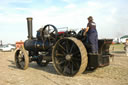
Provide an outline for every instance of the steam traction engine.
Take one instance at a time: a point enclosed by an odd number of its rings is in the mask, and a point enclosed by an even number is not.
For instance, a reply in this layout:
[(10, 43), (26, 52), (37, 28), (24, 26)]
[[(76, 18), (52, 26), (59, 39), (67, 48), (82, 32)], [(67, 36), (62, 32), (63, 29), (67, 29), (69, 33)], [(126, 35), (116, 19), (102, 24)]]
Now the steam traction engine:
[(67, 76), (73, 76), (78, 75), (82, 73), (87, 69), (92, 70), (96, 69), (98, 67), (105, 66), (109, 65), (109, 55), (110, 57), (109, 50), (110, 44), (112, 43), (112, 39), (104, 39), (98, 40), (99, 46), (99, 53), (97, 54), (89, 54), (90, 50), (90, 46), (86, 38), (86, 37), (83, 36), (83, 30), (82, 30), (77, 33), (74, 31), (72, 31), (58, 32), (57, 28), (53, 25), (50, 24), (46, 25), (38, 30), (37, 33), (36, 37), (33, 37), (32, 32), (32, 18), (27, 18), (28, 32), (28, 39), (24, 42), (24, 46), (16, 50), (15, 54), (15, 58), (16, 66), (21, 69), (27, 69), (30, 62), (34, 61), (40, 66), (47, 66), (48, 63), (52, 61), (54, 67), (57, 72), (58, 73)]

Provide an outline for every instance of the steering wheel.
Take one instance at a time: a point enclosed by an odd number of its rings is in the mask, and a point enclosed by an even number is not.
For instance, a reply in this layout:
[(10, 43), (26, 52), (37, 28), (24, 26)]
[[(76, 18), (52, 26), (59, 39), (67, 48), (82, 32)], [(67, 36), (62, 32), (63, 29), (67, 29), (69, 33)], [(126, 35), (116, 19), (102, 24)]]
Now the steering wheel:
[(84, 29), (83, 29), (78, 32), (78, 36), (81, 36), (82, 37), (84, 33)]
[(87, 33), (85, 36), (83, 35), (85, 30), (83, 29), (79, 31), (77, 35), (77, 36), (80, 40), (85, 41), (87, 40)]

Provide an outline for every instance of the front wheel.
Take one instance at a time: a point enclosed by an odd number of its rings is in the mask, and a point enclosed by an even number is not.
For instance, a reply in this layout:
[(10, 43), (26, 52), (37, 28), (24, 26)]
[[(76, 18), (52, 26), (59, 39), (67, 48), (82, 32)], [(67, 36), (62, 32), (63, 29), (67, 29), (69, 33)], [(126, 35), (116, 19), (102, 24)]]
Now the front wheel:
[(27, 54), (26, 49), (25, 51), (24, 47), (20, 47), (20, 48), (16, 50), (15, 55), (15, 59), (16, 67), (21, 68), (19, 69), (24, 69), (24, 70), (28, 68), (29, 62), (29, 56)]

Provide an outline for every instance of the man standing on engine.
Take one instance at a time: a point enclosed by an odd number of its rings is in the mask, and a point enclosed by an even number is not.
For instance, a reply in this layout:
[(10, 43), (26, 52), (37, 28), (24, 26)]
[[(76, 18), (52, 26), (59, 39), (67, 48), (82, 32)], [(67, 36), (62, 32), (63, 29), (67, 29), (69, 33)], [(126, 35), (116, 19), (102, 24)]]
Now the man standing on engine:
[(97, 23), (93, 22), (93, 18), (94, 17), (90, 16), (86, 19), (88, 19), (88, 22), (86, 30), (85, 28), (84, 37), (86, 34), (87, 33), (89, 44), (90, 42), (91, 48), (91, 53), (95, 54), (98, 53), (98, 34), (96, 28), (96, 24)]

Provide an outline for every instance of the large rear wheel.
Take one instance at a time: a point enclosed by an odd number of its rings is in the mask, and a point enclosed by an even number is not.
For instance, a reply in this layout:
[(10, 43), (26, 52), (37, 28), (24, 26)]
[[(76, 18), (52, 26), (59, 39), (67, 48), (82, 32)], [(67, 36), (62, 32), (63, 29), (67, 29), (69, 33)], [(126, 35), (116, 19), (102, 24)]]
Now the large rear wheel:
[(68, 38), (61, 39), (58, 41), (57, 42), (54, 47), (52, 52), (52, 56), (53, 64), (55, 68), (58, 73), (66, 76), (73, 76), (78, 75), (84, 72), (87, 66), (88, 60), (87, 53), (86, 49), (81, 41), (75, 38), (71, 37), (66, 37)]

